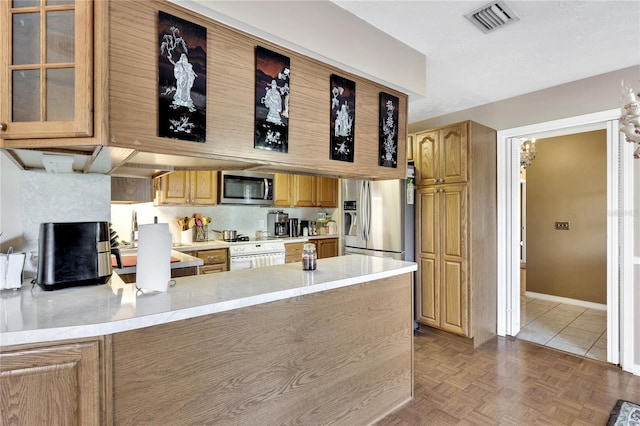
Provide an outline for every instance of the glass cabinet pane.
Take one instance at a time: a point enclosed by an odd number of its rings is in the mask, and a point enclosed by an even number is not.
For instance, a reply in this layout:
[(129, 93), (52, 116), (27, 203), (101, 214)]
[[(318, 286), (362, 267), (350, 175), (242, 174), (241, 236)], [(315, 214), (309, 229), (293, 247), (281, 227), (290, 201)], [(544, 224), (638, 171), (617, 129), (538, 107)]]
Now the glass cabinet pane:
[[(93, 7), (99, 0), (0, 0), (3, 18), (8, 27), (5, 32), (6, 47), (5, 51), (0, 50), (10, 86), (6, 92), (8, 97), (0, 106), (0, 117), (9, 124), (2, 139), (13, 140), (80, 138), (93, 137), (93, 51)], [(100, 12), (107, 13), (108, 7), (101, 5)]]
[(74, 40), (75, 27), (74, 24), (74, 12), (72, 11), (64, 11), (48, 12), (46, 15), (47, 42), (46, 43), (46, 63), (66, 63), (73, 62), (75, 53)]
[(13, 0), (12, 5), (12, 7), (16, 8), (33, 7), (40, 6), (40, 0)]
[(73, 68), (64, 68), (60, 69), (51, 69), (46, 72), (46, 86), (47, 90), (46, 99), (46, 116), (45, 121), (70, 121), (74, 119), (74, 95), (75, 77)]
[(23, 122), (40, 121), (40, 70), (20, 70), (12, 72), (13, 95), (12, 100), (12, 122)]
[(40, 64), (40, 13), (18, 13), (13, 15), (13, 20), (12, 49), (13, 55), (12, 62), (14, 65), (35, 64)]

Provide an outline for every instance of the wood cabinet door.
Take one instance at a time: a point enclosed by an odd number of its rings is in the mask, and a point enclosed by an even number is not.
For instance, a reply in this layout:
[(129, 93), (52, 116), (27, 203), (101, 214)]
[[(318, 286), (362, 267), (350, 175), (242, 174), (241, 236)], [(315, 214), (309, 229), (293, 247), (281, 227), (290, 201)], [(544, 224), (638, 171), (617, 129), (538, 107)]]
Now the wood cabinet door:
[(105, 413), (101, 413), (101, 400), (104, 396), (103, 392), (104, 380), (100, 364), (100, 342), (97, 340), (40, 347), (12, 351), (0, 352), (0, 424), (6, 425), (13, 424), (36, 425), (58, 424), (75, 425), (95, 425), (108, 424)]
[(469, 293), (467, 271), (467, 190), (466, 185), (444, 186), (444, 192), (440, 192), (441, 202), (440, 212), (441, 217), (440, 234), (441, 232), (440, 280), (441, 316), (440, 325), (444, 330), (467, 336), (470, 330), (469, 317)]
[(338, 256), (338, 238), (328, 238), (326, 239), (321, 239), (315, 240), (318, 260), (319, 259), (334, 257)]
[(214, 265), (200, 266), (200, 274), (202, 275), (216, 273), (224, 272), (228, 270), (227, 265), (225, 264), (218, 264)]
[[(0, 99), (0, 123), (4, 124), (0, 133), (0, 139), (22, 139), (88, 137), (93, 135), (93, 1), (86, 0), (57, 5), (52, 9), (45, 9), (46, 2), (39, 2), (31, 7), (12, 6), (10, 1), (0, 2), (0, 26), (4, 41), (0, 56), (1, 81), (7, 84)], [(46, 28), (41, 28), (41, 22), (46, 22)]]
[(169, 173), (161, 177), (158, 192), (158, 204), (188, 204), (190, 201), (190, 172), (184, 171), (178, 171)]
[(316, 181), (314, 176), (298, 175), (293, 175), (293, 207), (314, 207), (316, 204)]
[(304, 243), (300, 242), (301, 243), (289, 243), (285, 244), (285, 262), (288, 263), (297, 262), (302, 260), (302, 255)]
[(438, 147), (438, 131), (432, 131), (415, 134), (416, 139), (415, 144), (416, 152), (414, 157), (416, 177), (416, 185), (420, 186), (436, 184), (439, 177)]
[(273, 193), (273, 207), (288, 207), (292, 206), (292, 182), (293, 178), (292, 175), (280, 173), (274, 174)]
[(218, 187), (217, 189), (218, 179), (217, 181), (218, 173), (215, 171), (194, 171), (190, 173), (191, 199), (190, 203), (198, 205), (216, 205), (217, 201)]
[(468, 123), (465, 122), (445, 129), (440, 129), (439, 150), (439, 183), (458, 183), (467, 182), (467, 163), (468, 141)]
[(320, 207), (324, 207), (337, 208), (338, 188), (338, 179), (334, 178), (324, 177), (316, 177), (316, 206)]
[(426, 325), (439, 327), (440, 323), (440, 296), (439, 273), (440, 218), (439, 207), (439, 188), (425, 187), (417, 190), (416, 203), (416, 216), (420, 222), (416, 229), (416, 257), (419, 267), (416, 274), (417, 288), (417, 320)]
[(407, 137), (407, 162), (410, 162), (414, 161), (414, 143), (415, 135), (411, 134), (410, 133)]

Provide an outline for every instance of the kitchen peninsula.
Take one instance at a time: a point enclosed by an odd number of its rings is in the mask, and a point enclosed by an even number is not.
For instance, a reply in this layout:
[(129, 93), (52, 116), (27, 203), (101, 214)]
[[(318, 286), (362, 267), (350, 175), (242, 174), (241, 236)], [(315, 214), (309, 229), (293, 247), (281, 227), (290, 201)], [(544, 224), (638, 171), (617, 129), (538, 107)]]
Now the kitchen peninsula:
[[(370, 424), (411, 399), (413, 390), (412, 340), (413, 320), (413, 279), (414, 263), (359, 255), (350, 255), (319, 260), (316, 272), (303, 271), (298, 263), (208, 275), (176, 278), (176, 285), (164, 293), (141, 293), (114, 275), (109, 285), (66, 289), (53, 292), (24, 288), (20, 292), (0, 294), (5, 314), (0, 320), (0, 387), (4, 391), (28, 380), (49, 390), (40, 399), (20, 400), (20, 393), (10, 395), (2, 416), (38, 415), (67, 416), (83, 424), (247, 424), (318, 423)], [(64, 371), (63, 365), (76, 365), (69, 374), (78, 389), (63, 391)], [(64, 361), (62, 356), (53, 356), (57, 349), (76, 361)], [(71, 405), (58, 404), (58, 399), (76, 399)], [(85, 354), (94, 363), (87, 362), (75, 353)]]

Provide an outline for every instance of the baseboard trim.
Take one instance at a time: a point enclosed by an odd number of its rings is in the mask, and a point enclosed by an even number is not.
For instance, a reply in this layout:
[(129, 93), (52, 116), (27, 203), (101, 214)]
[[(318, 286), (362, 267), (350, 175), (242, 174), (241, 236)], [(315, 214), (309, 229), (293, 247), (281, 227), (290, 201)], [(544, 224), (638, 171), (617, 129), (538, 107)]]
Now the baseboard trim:
[(474, 342), (473, 338), (468, 337), (459, 335), (443, 330), (434, 327), (428, 326), (424, 324), (418, 323), (418, 327), (415, 331), (419, 333), (425, 334), (429, 334), (429, 333), (448, 338), (472, 347), (474, 347)]
[(591, 302), (557, 296), (539, 293), (534, 292), (526, 291), (524, 296), (528, 297), (560, 303), (562, 303), (574, 305), (592, 309), (602, 310), (606, 311), (608, 305)]

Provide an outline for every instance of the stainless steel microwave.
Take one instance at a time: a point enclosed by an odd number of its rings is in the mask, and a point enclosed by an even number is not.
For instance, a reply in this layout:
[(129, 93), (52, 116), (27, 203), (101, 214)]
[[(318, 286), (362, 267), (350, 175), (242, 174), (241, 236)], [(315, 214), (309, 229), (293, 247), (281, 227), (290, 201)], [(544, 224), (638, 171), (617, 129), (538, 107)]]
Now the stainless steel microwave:
[(219, 203), (224, 204), (240, 204), (263, 205), (271, 205), (273, 201), (273, 184), (274, 176), (271, 174), (263, 174), (248, 172), (236, 171), (220, 172), (219, 187)]

